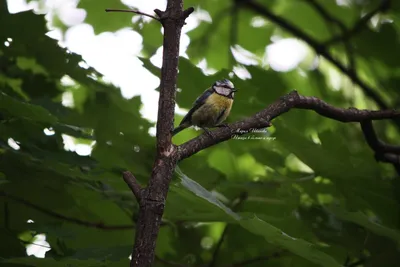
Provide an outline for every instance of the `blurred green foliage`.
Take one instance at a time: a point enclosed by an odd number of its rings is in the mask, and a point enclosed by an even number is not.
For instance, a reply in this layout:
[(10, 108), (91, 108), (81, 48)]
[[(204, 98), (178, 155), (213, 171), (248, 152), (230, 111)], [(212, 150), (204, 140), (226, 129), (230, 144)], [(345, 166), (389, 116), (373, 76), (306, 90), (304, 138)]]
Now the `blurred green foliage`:
[[(60, 47), (54, 39), (48, 38), (45, 17), (28, 11), (10, 15), (4, 1), (0, 9), (0, 182), (0, 266), (128, 266), (138, 208), (129, 190), (121, 178), (121, 170), (131, 170), (143, 185), (147, 182), (154, 159), (155, 139), (148, 130), (155, 125), (139, 113), (142, 104), (140, 97), (125, 100), (118, 89), (103, 81), (102, 75), (92, 68), (81, 68), (82, 57)], [(249, 134), (263, 139), (231, 140), (207, 149), (179, 163), (179, 170), (171, 185), (162, 226), (157, 243), (157, 259), (154, 266), (170, 266), (169, 261), (187, 266), (203, 266), (214, 260), (214, 266), (297, 266), (397, 266), (400, 259), (400, 183), (391, 165), (377, 163), (357, 124), (342, 124), (306, 110), (292, 110), (272, 122), (274, 126), (265, 133)], [(360, 88), (322, 59), (306, 60), (296, 68), (287, 72), (276, 72), (262, 60), (266, 47), (275, 38), (294, 37), (280, 27), (248, 9), (229, 0), (186, 0), (185, 7), (195, 6), (195, 14), (207, 11), (213, 22), (200, 21), (199, 25), (188, 33), (191, 41), (187, 51), (189, 59), (180, 58), (177, 101), (180, 107), (189, 108), (196, 97), (216, 79), (227, 77), (234, 67), (240, 66), (248, 71), (252, 78), (242, 79), (234, 75), (230, 77), (239, 90), (229, 121), (235, 121), (250, 116), (294, 88), (304, 95), (316, 96), (337, 107), (377, 108), (376, 104), (365, 96)], [(393, 108), (400, 106), (398, 87), (400, 76), (400, 4), (392, 0), (392, 5), (363, 26), (361, 32), (354, 33), (348, 42), (353, 49), (349, 52), (340, 40), (329, 47), (329, 52), (344, 62), (354, 59), (354, 70)], [(291, 23), (319, 42), (324, 42), (341, 33), (338, 21), (350, 30), (363, 15), (376, 8), (381, 1), (349, 1), (339, 6), (335, 0), (300, 1), (296, 0), (260, 1), (260, 4)], [(87, 11), (86, 23), (92, 24), (96, 33), (131, 27), (143, 36), (142, 62), (147, 69), (157, 76), (161, 71), (148, 60), (163, 42), (160, 27), (156, 21), (131, 20), (132, 16), (125, 14), (105, 14), (104, 8), (123, 8), (124, 4), (113, 1), (81, 0), (77, 6)], [(51, 247), (44, 260), (26, 256), (25, 245), (35, 242), (35, 234), (44, 233)], [(395, 143), (400, 140), (398, 129), (391, 121), (376, 122), (376, 130), (383, 141)], [(81, 156), (64, 148), (63, 135), (73, 137), (76, 143), (93, 144), (91, 156)], [(230, 49), (237, 44), (255, 55), (257, 62), (254, 66), (237, 63)], [(174, 138), (175, 143), (180, 144), (199, 134), (194, 130), (185, 130)], [(206, 75), (196, 64), (205, 59), (207, 66), (216, 70), (214, 75)], [(62, 104), (63, 93), (72, 93), (75, 107), (67, 107)], [(337, 21), (327, 20), (311, 2), (321, 5)], [(75, 82), (72, 87), (60, 81), (66, 75)]]

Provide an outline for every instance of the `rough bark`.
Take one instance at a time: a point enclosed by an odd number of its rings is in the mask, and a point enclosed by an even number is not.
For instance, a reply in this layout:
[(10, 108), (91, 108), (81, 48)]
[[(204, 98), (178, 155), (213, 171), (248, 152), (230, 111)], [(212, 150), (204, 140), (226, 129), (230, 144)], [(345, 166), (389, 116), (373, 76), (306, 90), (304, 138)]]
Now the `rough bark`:
[(124, 179), (128, 184), (138, 200), (140, 208), (136, 228), (135, 243), (132, 254), (131, 267), (150, 267), (154, 261), (156, 242), (164, 209), (170, 181), (177, 162), (176, 146), (171, 143), (171, 129), (173, 128), (177, 75), (178, 71), (179, 51), (179, 47), (181, 31), (187, 17), (193, 12), (193, 8), (183, 11), (183, 0), (168, 0), (166, 11), (155, 10), (164, 29), (163, 50), (163, 62), (161, 74), (160, 93), (159, 100), (157, 126), (157, 152), (150, 180), (148, 185), (145, 189), (141, 189), (133, 175), (129, 173), (124, 173)]

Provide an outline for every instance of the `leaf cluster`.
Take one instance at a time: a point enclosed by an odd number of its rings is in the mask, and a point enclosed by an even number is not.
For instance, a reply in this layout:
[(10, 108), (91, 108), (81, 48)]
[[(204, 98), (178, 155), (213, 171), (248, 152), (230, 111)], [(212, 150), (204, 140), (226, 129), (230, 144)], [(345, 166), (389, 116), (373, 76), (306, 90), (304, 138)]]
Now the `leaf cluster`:
[[(305, 110), (293, 110), (272, 122), (274, 126), (262, 132), (249, 133), (246, 140), (233, 139), (205, 150), (181, 162), (170, 188), (156, 250), (156, 266), (270, 266), (354, 266), (358, 262), (367, 266), (396, 266), (400, 260), (398, 246), (400, 239), (400, 182), (391, 166), (375, 162), (373, 153), (364, 140), (359, 125), (336, 122)], [(117, 88), (104, 81), (102, 75), (94, 69), (82, 67), (83, 57), (60, 47), (56, 41), (45, 35), (47, 31), (45, 17), (28, 11), (10, 15), (4, 5), (0, 9), (0, 181), (0, 260), (2, 266), (128, 266), (138, 208), (121, 176), (123, 170), (132, 170), (140, 183), (145, 184), (151, 172), (154, 158), (155, 138), (149, 132), (154, 125), (140, 114), (142, 104), (140, 97), (125, 100)], [(186, 52), (189, 58), (180, 58), (177, 101), (181, 108), (189, 109), (195, 98), (217, 79), (226, 78), (234, 67), (245, 68), (251, 78), (230, 77), (239, 90), (229, 121), (235, 121), (251, 115), (294, 88), (304, 95), (316, 96), (333, 105), (341, 107), (377, 108), (373, 100), (366, 99), (363, 91), (323, 59), (310, 52), (309, 58), (289, 72), (277, 72), (263, 62), (266, 46), (275, 38), (294, 37), (280, 27), (241, 5), (241, 1), (218, 0), (188, 1), (184, 5), (196, 7), (193, 18), (206, 11), (213, 22), (200, 21), (198, 26), (187, 33), (191, 42)], [(394, 0), (389, 9), (378, 15), (374, 24), (368, 22), (348, 40), (352, 48), (350, 52), (342, 40), (327, 46), (328, 52), (347, 64), (353, 59), (354, 66), (349, 65), (391, 107), (399, 107), (399, 94), (396, 87), (400, 78), (399, 54), (400, 6)], [(339, 5), (333, 0), (304, 1), (302, 0), (258, 1), (264, 7), (284, 18), (322, 44), (341, 34), (341, 28), (321, 15), (310, 3), (317, 2), (349, 30), (363, 15), (378, 6), (380, 1), (352, 1), (347, 5)], [(143, 36), (142, 60), (144, 67), (158, 77), (161, 71), (148, 60), (163, 43), (159, 22), (134, 18), (130, 25), (130, 14), (105, 14), (110, 1), (87, 1), (78, 4), (88, 12), (86, 22), (92, 24), (96, 32), (111, 31), (130, 26)], [(38, 233), (44, 233), (51, 248), (44, 259), (26, 256), (25, 246), (34, 243)], [(394, 143), (399, 140), (398, 128), (390, 121), (376, 123), (377, 134), (385, 141)], [(237, 45), (251, 52), (258, 61), (252, 65), (241, 64), (231, 52)], [(173, 139), (179, 145), (200, 133), (188, 128)], [(68, 139), (77, 145), (91, 148), (91, 155), (80, 155), (67, 147)], [(203, 60), (217, 72), (207, 76), (196, 64)], [(65, 104), (66, 96), (73, 97), (73, 107)], [(176, 125), (183, 118), (177, 114)]]

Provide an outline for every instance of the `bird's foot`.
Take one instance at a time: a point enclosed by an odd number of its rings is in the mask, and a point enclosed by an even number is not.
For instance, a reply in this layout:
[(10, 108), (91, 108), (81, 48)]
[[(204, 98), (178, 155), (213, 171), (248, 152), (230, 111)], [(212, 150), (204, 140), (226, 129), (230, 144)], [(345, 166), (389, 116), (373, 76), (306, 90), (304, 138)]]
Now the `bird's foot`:
[(223, 123), (216, 126), (217, 127), (226, 127), (231, 129), (229, 125), (225, 123)]
[(229, 129), (232, 133), (232, 128), (227, 124), (225, 123), (223, 123), (216, 126), (216, 127), (220, 128), (224, 127), (225, 128), (229, 128)]
[(213, 134), (209, 129), (205, 127), (201, 127), (206, 133), (208, 135), (213, 138), (215, 137)]

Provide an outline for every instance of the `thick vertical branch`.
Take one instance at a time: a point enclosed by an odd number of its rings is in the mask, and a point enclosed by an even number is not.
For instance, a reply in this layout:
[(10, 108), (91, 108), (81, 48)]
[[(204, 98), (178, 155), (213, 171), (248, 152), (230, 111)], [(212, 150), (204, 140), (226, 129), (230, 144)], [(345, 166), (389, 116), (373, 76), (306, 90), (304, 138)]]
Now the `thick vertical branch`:
[[(177, 157), (176, 148), (171, 141), (171, 131), (173, 127), (174, 112), (175, 106), (175, 93), (178, 69), (179, 49), (181, 30), (189, 14), (193, 12), (193, 8), (183, 11), (183, 0), (168, 0), (166, 11), (154, 10), (159, 17), (164, 29), (163, 50), (163, 62), (161, 76), (157, 126), (157, 153), (148, 187), (140, 191), (140, 196), (138, 199), (140, 207), (139, 216), (136, 227), (135, 243), (132, 254), (131, 267), (151, 267), (153, 262), (155, 253), (156, 242), (164, 210), (165, 202), (173, 172), (177, 162)], [(133, 192), (139, 191), (133, 187)]]

